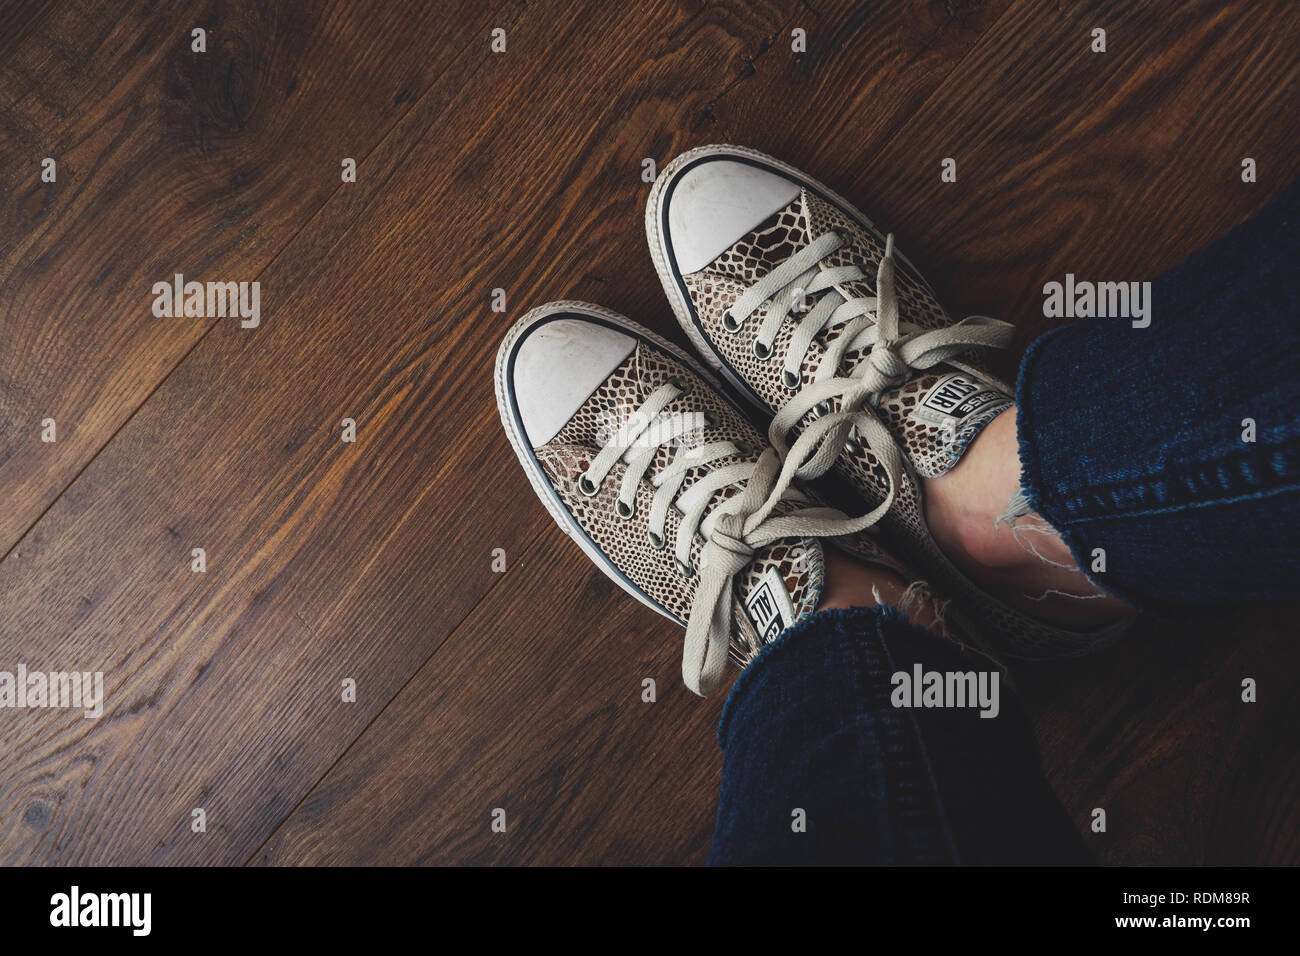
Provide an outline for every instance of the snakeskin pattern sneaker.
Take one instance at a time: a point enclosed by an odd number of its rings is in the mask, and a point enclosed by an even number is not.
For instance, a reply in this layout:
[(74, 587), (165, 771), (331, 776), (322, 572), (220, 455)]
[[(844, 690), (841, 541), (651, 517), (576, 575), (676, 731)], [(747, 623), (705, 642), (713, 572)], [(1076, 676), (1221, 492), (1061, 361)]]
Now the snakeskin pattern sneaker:
[(1116, 639), (1125, 625), (1087, 633), (1066, 631), (1033, 620), (982, 590), (943, 554), (923, 520), (921, 479), (950, 471), (988, 422), (1014, 405), (1011, 390), (983, 367), (980, 353), (1010, 344), (1013, 326), (981, 315), (953, 322), (917, 269), (893, 247), (893, 241), (840, 196), (786, 164), (743, 147), (709, 145), (679, 156), (659, 175), (647, 203), (646, 226), (652, 258), (681, 325), (709, 365), (720, 372), (769, 427), (769, 441), (782, 453), (811, 434), (867, 505), (881, 511), (880, 531), (893, 550), (949, 596), (989, 652), (1025, 658), (1059, 657), (1091, 651)]
[[(705, 696), (720, 683), (728, 654), (741, 665), (787, 627), (815, 611), (822, 591), (824, 566), (823, 536), (834, 535), (843, 551), (912, 579), (864, 530), (879, 516), (850, 517), (815, 500), (792, 481), (798, 461), (782, 463), (748, 419), (691, 358), (670, 343), (611, 311), (581, 302), (557, 302), (532, 310), (511, 329), (498, 351), (495, 376), (498, 407), (505, 430), (535, 490), (557, 523), (615, 583), (646, 605), (686, 627), (683, 679), (694, 692)], [(929, 600), (922, 583), (908, 590)]]

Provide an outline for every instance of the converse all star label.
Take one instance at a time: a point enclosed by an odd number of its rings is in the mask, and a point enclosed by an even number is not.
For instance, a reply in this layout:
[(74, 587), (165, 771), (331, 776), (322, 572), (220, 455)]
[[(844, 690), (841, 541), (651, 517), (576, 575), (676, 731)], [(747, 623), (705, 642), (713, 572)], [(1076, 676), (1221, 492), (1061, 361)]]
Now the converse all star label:
[(776, 567), (770, 567), (757, 584), (749, 593), (744, 602), (746, 611), (763, 645), (769, 643), (794, 621), (795, 614), (790, 596)]
[(922, 396), (909, 416), (915, 420), (940, 427), (948, 425), (955, 429), (960, 427), (967, 419), (978, 413), (987, 411), (995, 403), (1010, 404), (1008, 396), (967, 375), (959, 373), (951, 373), (944, 376)]

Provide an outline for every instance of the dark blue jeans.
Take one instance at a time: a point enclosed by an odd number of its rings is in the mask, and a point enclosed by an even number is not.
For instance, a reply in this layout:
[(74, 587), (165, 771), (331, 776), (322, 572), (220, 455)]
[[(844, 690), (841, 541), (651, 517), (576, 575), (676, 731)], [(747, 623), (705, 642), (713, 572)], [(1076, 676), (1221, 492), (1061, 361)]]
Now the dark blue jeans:
[[(1041, 336), (1023, 359), (1016, 393), (1023, 490), (1030, 505), (1058, 530), (1086, 571), (1097, 548), (1105, 550), (1105, 573), (1092, 575), (1098, 585), (1139, 607), (1165, 612), (1196, 605), (1300, 601), (1300, 318), (1296, 288), (1300, 187), (1293, 185), (1250, 221), (1153, 282), (1151, 326), (1135, 329), (1127, 318), (1087, 320)], [(908, 623), (896, 609), (881, 607), (822, 612), (794, 625), (760, 653), (735, 682), (719, 725), (723, 775), (711, 865), (1079, 864), (1088, 861), (1078, 830), (1087, 821), (1069, 821), (1043, 778), (1028, 721), (1003, 685), (997, 718), (982, 718), (978, 708), (895, 707), (894, 673), (993, 671), (993, 666)]]

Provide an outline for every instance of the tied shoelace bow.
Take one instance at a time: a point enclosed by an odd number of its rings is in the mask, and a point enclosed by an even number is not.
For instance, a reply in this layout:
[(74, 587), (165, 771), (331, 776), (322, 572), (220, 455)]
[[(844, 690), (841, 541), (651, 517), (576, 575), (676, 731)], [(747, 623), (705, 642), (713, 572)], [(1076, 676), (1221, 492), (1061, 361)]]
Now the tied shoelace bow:
[[(843, 244), (835, 233), (826, 233), (748, 289), (723, 321), (732, 332), (731, 315), (744, 319), (767, 300), (771, 301), (754, 347), (760, 358), (768, 356), (779, 326), (805, 294), (826, 293), (799, 324), (786, 356), (785, 383), (798, 393), (775, 416), (768, 435), (772, 445), (753, 463), (739, 462), (705, 473), (679, 496), (687, 472), (730, 456), (747, 457), (744, 450), (728, 440), (680, 445), (671, 463), (650, 479), (655, 489), (647, 529), (653, 547), (666, 547), (665, 522), (674, 498), (682, 515), (674, 545), (678, 571), (688, 580), (697, 574), (689, 562), (694, 533), (705, 537), (683, 650), (683, 680), (692, 691), (705, 697), (718, 687), (725, 670), (732, 629), (734, 578), (752, 562), (757, 551), (783, 538), (830, 537), (856, 533), (877, 523), (891, 508), (906, 461), (896, 441), (870, 410), (884, 390), (975, 345), (1005, 347), (1014, 331), (1010, 324), (982, 316), (968, 317), (950, 328), (928, 331), (900, 322), (894, 284), (893, 238), (891, 233), (877, 271), (876, 296), (845, 299), (834, 286), (864, 276), (856, 266), (823, 268), (823, 260)], [(635, 510), (635, 493), (660, 447), (702, 430), (708, 423), (703, 412), (666, 414), (663, 410), (686, 389), (676, 381), (657, 387), (596, 456), (578, 482), (583, 494), (594, 495), (618, 460), (626, 464), (616, 506), (619, 517), (630, 518)], [(888, 490), (880, 505), (853, 518), (834, 508), (812, 504), (792, 482), (820, 477), (833, 466), (846, 442), (854, 432), (876, 456), (888, 476)], [(811, 342), (824, 329), (842, 323), (846, 326), (827, 348), (813, 382), (800, 390), (800, 368)], [(847, 350), (871, 345), (871, 352), (849, 377), (833, 376)], [(732, 483), (744, 488), (705, 514), (715, 492)], [(813, 408), (820, 412), (791, 445), (787, 440), (794, 426)], [(800, 506), (786, 514), (773, 513), (782, 500)], [(841, 397), (840, 411), (830, 412), (830, 399)]]
[[(876, 296), (847, 298), (838, 290), (845, 283), (866, 278), (858, 265), (830, 267), (825, 260), (845, 244), (837, 233), (828, 231), (749, 287), (723, 316), (724, 329), (738, 333), (741, 323), (765, 303), (769, 303), (752, 348), (759, 358), (770, 357), (778, 330), (797, 305), (808, 296), (825, 293), (799, 321), (783, 360), (782, 383), (794, 395), (773, 419), (768, 437), (782, 454), (788, 452), (787, 435), (810, 410), (820, 415), (815, 424), (826, 441), (815, 457), (815, 465), (797, 475), (803, 479), (824, 473), (825, 458), (833, 462), (856, 428), (890, 474), (891, 486), (898, 476), (888, 461), (902, 461), (896, 441), (865, 408), (874, 407), (882, 393), (905, 382), (915, 372), (926, 370), (976, 346), (1006, 348), (1015, 334), (1012, 324), (985, 316), (969, 316), (949, 327), (927, 331), (901, 320), (895, 284), (894, 237), (890, 233), (876, 272)], [(802, 385), (802, 367), (813, 342), (823, 331), (844, 324), (828, 344), (809, 385)], [(848, 351), (870, 347), (867, 357), (848, 375), (837, 374)], [(840, 398), (840, 410), (829, 415), (832, 399)]]
[[(757, 551), (783, 538), (822, 537), (853, 533), (874, 523), (888, 507), (889, 500), (869, 514), (854, 519), (835, 509), (812, 503), (792, 482), (812, 439), (802, 436), (783, 465), (775, 450), (767, 447), (755, 462), (736, 462), (709, 471), (708, 466), (726, 457), (749, 457), (749, 449), (726, 440), (699, 443), (679, 442), (688, 435), (703, 435), (708, 419), (702, 412), (664, 412), (687, 388), (673, 380), (654, 389), (636, 412), (617, 430), (579, 478), (579, 488), (586, 496), (594, 496), (618, 461), (625, 465), (615, 509), (620, 518), (630, 519), (636, 510), (636, 492), (661, 446), (678, 443), (671, 462), (648, 479), (654, 488), (646, 531), (652, 547), (666, 548), (666, 520), (674, 499), (681, 516), (674, 544), (676, 567), (685, 580), (698, 577), (689, 613), (683, 656), (683, 679), (690, 689), (703, 697), (715, 690), (724, 675), (732, 628), (732, 585), (736, 575), (750, 565)], [(733, 483), (743, 489), (710, 509), (708, 505), (716, 492)], [(695, 532), (705, 538), (697, 572), (690, 560)], [(683, 492), (679, 492), (689, 469), (707, 469)], [(796, 506), (786, 514), (773, 514), (783, 500)]]

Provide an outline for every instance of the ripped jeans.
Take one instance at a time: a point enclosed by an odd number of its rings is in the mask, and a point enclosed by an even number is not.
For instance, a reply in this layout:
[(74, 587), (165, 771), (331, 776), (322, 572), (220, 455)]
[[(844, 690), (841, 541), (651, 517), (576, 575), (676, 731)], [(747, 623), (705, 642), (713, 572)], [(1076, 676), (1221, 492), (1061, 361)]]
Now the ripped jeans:
[[(1023, 506), (1051, 522), (1086, 572), (1103, 553), (1105, 573), (1089, 574), (1096, 585), (1140, 608), (1161, 612), (1197, 606), (1300, 601), (1300, 318), (1296, 287), (1300, 190), (1293, 184), (1255, 217), (1152, 283), (1150, 325), (1136, 329), (1129, 319), (1091, 319), (1047, 333), (1032, 345), (1021, 364), (1017, 392)], [(990, 665), (913, 625), (893, 607), (824, 611), (794, 625), (758, 655), (734, 683), (719, 728), (723, 775), (711, 865), (1079, 864), (1088, 860), (1080, 835), (1087, 821), (1070, 821), (1043, 778), (1028, 721), (1005, 687), (993, 719), (979, 710), (899, 706), (892, 674), (989, 672)]]

